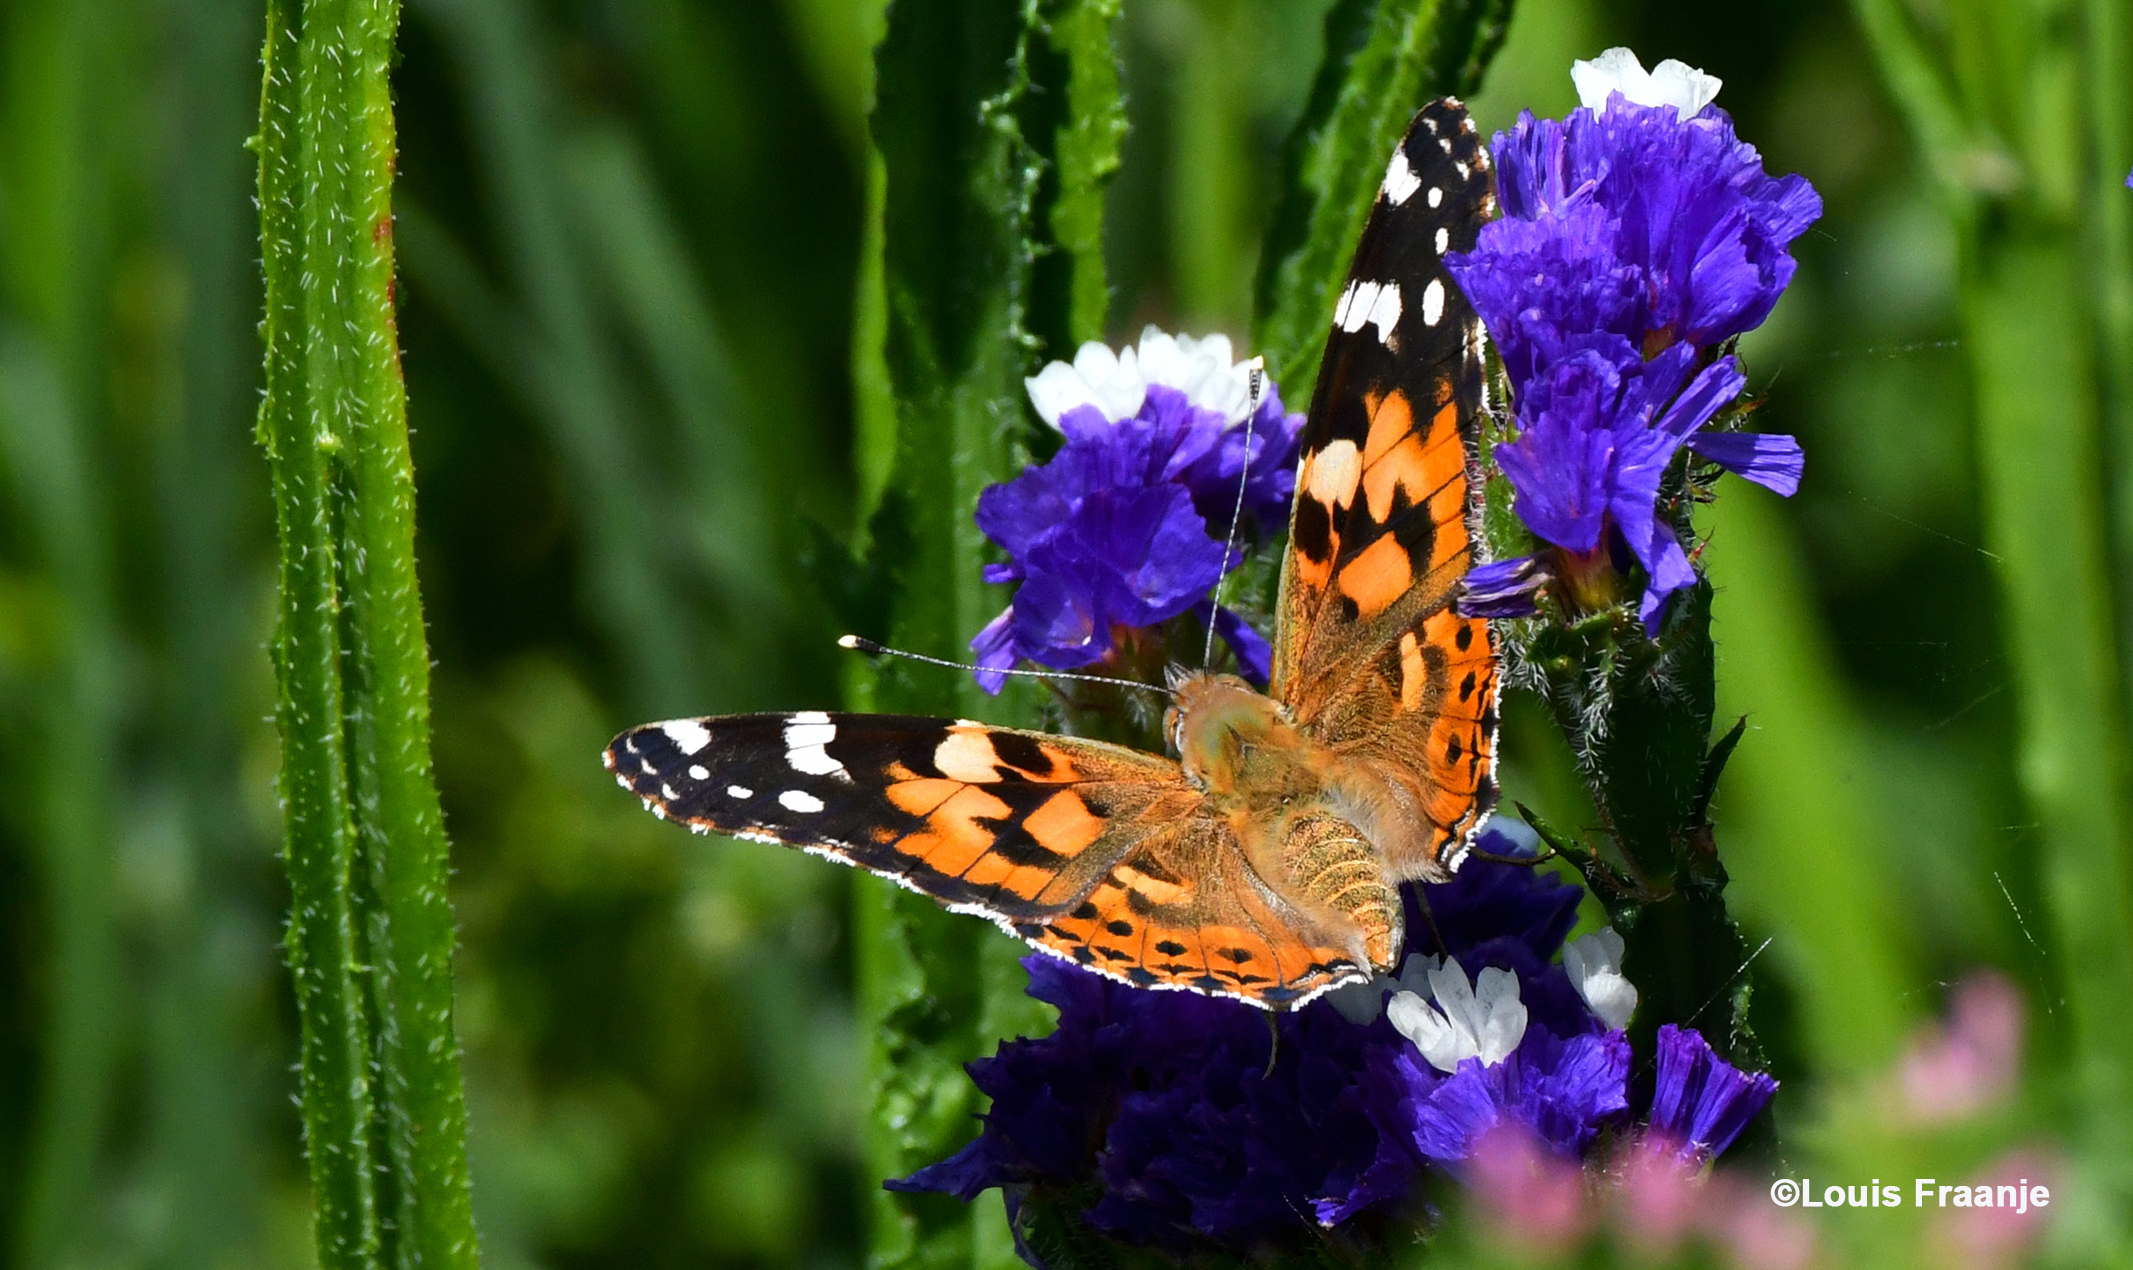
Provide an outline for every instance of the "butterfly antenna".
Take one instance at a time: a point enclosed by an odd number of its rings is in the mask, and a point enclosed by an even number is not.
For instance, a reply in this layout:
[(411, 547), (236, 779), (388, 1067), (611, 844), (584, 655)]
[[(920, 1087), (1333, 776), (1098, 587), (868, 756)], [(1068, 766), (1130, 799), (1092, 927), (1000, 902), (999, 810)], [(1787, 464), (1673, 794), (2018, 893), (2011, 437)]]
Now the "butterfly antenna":
[[(1222, 562), (1221, 576), (1226, 576), (1231, 571), (1231, 558), (1236, 551), (1243, 503), (1247, 489), (1254, 427), (1263, 389), (1263, 358), (1254, 358), (1249, 364), (1249, 401), (1245, 427), (1244, 443), (1240, 463), (1240, 479)], [(1211, 662), (1216, 625), (1212, 611), (1209, 617), (1203, 654), (1203, 667)]]
[(1170, 695), (1167, 689), (1128, 679), (1054, 671), (1037, 671), (1017, 669), (992, 669), (892, 648), (859, 636), (848, 634), (839, 639), (838, 646), (872, 656), (892, 656), (947, 668), (976, 672), (981, 671), (1051, 680), (1069, 680), (1113, 685), (1166, 696)]

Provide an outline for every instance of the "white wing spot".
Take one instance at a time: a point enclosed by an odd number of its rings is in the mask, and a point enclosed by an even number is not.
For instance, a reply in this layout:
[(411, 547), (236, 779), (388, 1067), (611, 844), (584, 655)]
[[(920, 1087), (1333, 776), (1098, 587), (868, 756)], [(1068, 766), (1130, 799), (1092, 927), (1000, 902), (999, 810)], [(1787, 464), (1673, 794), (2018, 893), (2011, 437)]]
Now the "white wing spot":
[(669, 801), (677, 800), (679, 796), (671, 785), (662, 782), (660, 787), (662, 796)]
[(1440, 146), (1444, 153), (1449, 154), (1453, 152), (1453, 143), (1451, 139), (1439, 137), (1439, 142)]
[(728, 796), (735, 799), (745, 800), (754, 796), (754, 791), (739, 785), (728, 785), (725, 792)]
[(1423, 318), (1426, 325), (1432, 326), (1436, 325), (1442, 314), (1445, 296), (1442, 279), (1432, 279), (1425, 290), (1423, 297)]
[(1436, 232), (1435, 239), (1435, 250), (1440, 257), (1447, 252), (1449, 244), (1449, 231), (1447, 227), (1439, 227)]
[(784, 729), (788, 765), (805, 774), (821, 776), (834, 775), (848, 780), (849, 776), (843, 764), (826, 753), (825, 745), (836, 738), (837, 729), (820, 711), (793, 716)]
[(1401, 301), (1397, 284), (1356, 281), (1351, 283), (1336, 310), (1335, 325), (1344, 332), (1355, 333), (1367, 324), (1377, 324), (1380, 342), (1387, 342), (1401, 310)]
[(1361, 471), (1360, 454), (1353, 441), (1342, 439), (1331, 442), (1310, 459), (1305, 489), (1315, 499), (1328, 506), (1345, 505), (1353, 499)]
[(1394, 148), (1381, 189), (1386, 198), (1394, 207), (1404, 204), (1420, 186), (1420, 180), (1413, 172), (1403, 147)]
[(1470, 179), (1471, 171), (1466, 162), (1454, 160), (1454, 166), (1459, 175), (1462, 180), (1466, 180)]
[(1402, 308), (1400, 289), (1396, 283), (1387, 282), (1383, 285), (1368, 315), (1368, 321), (1377, 326), (1379, 343), (1389, 346), (1392, 342)]
[(701, 781), (708, 779), (709, 772), (707, 768), (701, 765), (691, 765), (688, 769), (689, 777), (694, 780)]
[(664, 722), (656, 726), (686, 754), (694, 755), (708, 745), (711, 733), (700, 723), (689, 718)]
[(1356, 329), (1347, 325), (1349, 315), (1354, 305), (1359, 286), (1363, 285), (1351, 280), (1337, 302), (1333, 325), (1338, 329), (1351, 330)]
[(1428, 206), (1433, 209), (1439, 207), (1443, 200), (1443, 192), (1441, 188), (1434, 187), (1429, 190), (1427, 197)]
[(778, 797), (779, 803), (788, 810), (800, 813), (814, 813), (822, 811), (825, 804), (818, 798), (804, 791), (796, 790), (788, 790), (780, 793)]

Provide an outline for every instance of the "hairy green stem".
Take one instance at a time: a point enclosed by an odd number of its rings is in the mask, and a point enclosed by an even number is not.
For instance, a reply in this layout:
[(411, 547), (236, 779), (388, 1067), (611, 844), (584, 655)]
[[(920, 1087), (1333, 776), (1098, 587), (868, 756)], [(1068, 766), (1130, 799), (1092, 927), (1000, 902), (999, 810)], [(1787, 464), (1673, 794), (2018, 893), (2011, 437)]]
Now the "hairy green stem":
[(270, 3), (260, 142), (262, 229), (267, 285), (267, 388), (259, 429), (272, 466), (281, 555), (282, 618), (277, 642), (287, 858), (294, 897), (288, 944), (302, 1021), (303, 1108), (315, 1190), (318, 1253), (324, 1266), (471, 1266), (476, 1262), (465, 1154), (465, 1117), (452, 1015), (452, 920), (446, 889), (449, 856), (429, 760), (428, 661), (413, 554), (413, 478), (393, 311), (391, 184), (395, 142), (388, 79), (399, 8), (388, 0), (313, 0), (298, 14), (289, 0)]

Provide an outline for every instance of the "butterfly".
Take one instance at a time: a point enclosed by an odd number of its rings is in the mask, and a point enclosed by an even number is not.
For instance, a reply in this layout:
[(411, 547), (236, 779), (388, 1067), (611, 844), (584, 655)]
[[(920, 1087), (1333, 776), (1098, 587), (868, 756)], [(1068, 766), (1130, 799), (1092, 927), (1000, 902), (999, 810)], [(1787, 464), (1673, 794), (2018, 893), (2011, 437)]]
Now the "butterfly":
[(1489, 157), (1461, 104), (1447, 97), (1421, 109), (1390, 160), (1334, 315), (1303, 436), (1267, 695), (1229, 674), (1189, 673), (1176, 682), (1164, 726), (1176, 759), (1091, 740), (944, 719), (814, 712), (669, 720), (624, 731), (605, 751), (606, 766), (655, 813), (701, 831), (782, 843), (869, 870), (959, 911), (983, 916), (1040, 949), (1137, 986), (1189, 989), (1282, 1010), (1396, 964), (1404, 935), (1399, 882), (1445, 880), (1459, 865), (1493, 806), (1498, 689), (1495, 638), (1486, 619), (1459, 614), (1453, 603), (1479, 542), (1478, 430), (1484, 407), (1484, 336), (1476, 314), (1442, 265), (1446, 252), (1470, 249), (1495, 203)]

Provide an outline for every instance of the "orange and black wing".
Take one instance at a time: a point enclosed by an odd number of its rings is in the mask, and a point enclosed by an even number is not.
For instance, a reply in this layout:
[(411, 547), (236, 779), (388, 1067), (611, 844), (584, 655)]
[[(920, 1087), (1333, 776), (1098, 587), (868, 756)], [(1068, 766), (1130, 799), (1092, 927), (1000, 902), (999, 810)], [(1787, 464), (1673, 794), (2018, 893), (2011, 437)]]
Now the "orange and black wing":
[(939, 719), (811, 712), (675, 720), (632, 729), (614, 739), (604, 757), (610, 770), (655, 813), (701, 831), (780, 842), (877, 873), (957, 911), (980, 914), (1039, 948), (1137, 986), (1185, 988), (1285, 1008), (1368, 972), (1356, 933), (1287, 905), (1252, 873), (1229, 826), (1213, 817), (1173, 761), (1104, 743)]
[(1456, 615), (1451, 604), (1480, 544), (1478, 432), (1485, 403), (1484, 333), (1473, 309), (1442, 262), (1447, 252), (1471, 250), (1494, 201), (1488, 152), (1459, 102), (1444, 98), (1420, 110), (1391, 159), (1335, 313), (1304, 433), (1275, 648), (1274, 692), (1316, 739), (1382, 764), (1432, 824), (1422, 858), (1388, 860), (1394, 876), (1437, 878), (1447, 875), (1492, 805), (1497, 689), (1494, 638), (1486, 620)]

